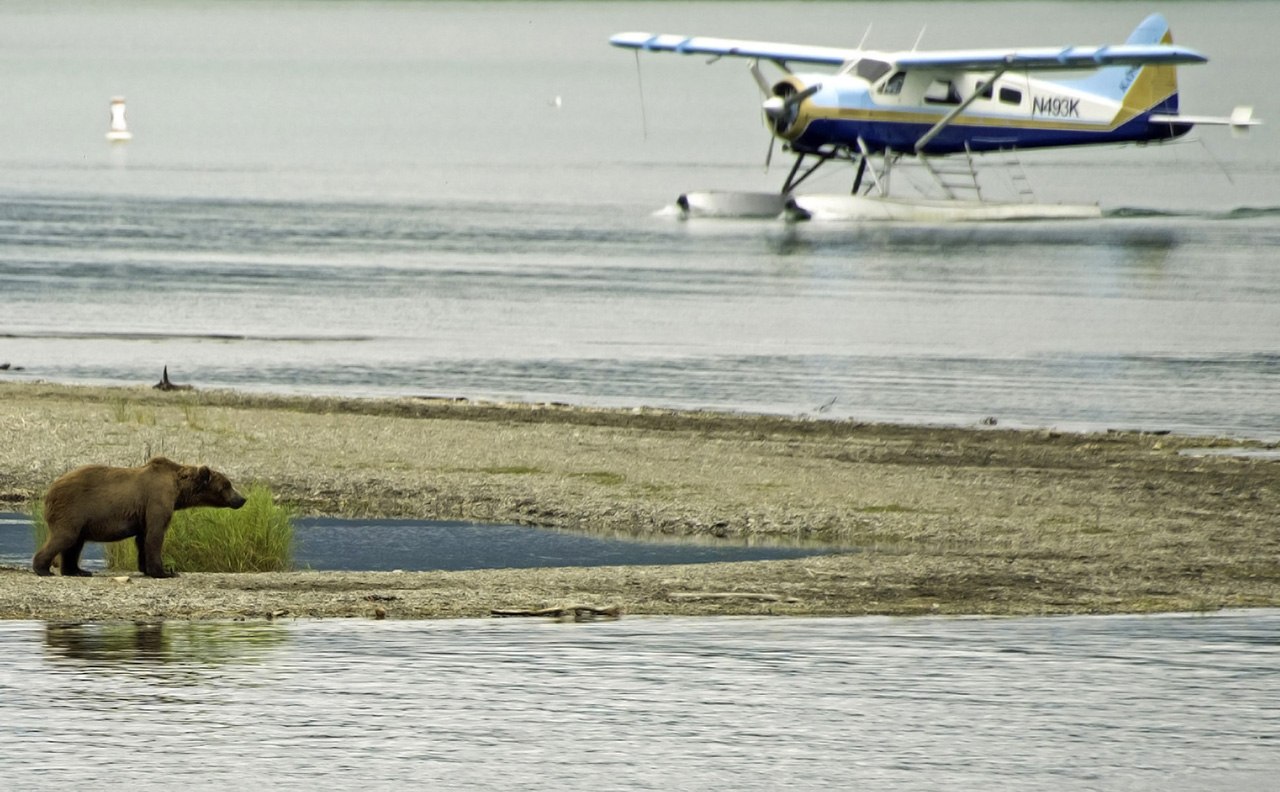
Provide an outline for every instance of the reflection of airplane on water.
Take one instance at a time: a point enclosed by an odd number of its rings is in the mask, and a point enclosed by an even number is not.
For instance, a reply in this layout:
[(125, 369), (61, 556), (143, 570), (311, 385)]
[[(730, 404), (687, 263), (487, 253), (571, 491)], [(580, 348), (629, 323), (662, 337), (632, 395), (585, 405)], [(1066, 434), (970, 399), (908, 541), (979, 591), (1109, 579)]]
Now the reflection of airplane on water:
[[(1169, 140), (1185, 134), (1196, 124), (1222, 124), (1242, 131), (1255, 124), (1250, 107), (1238, 107), (1227, 119), (1180, 114), (1176, 66), (1208, 61), (1194, 50), (1173, 45), (1168, 23), (1155, 13), (1142, 22), (1124, 44), (1107, 46), (888, 52), (662, 34), (622, 33), (611, 37), (612, 45), (643, 51), (747, 58), (762, 93), (765, 124), (796, 158), (779, 195), (702, 193), (681, 196), (685, 211), (747, 208), (767, 214), (787, 202), (794, 215), (803, 217), (818, 211), (887, 218), (965, 219), (1097, 215), (1097, 208), (983, 203), (971, 155), (986, 152)], [(889, 198), (891, 167), (903, 157), (913, 157), (931, 173), (944, 201), (908, 201)], [(821, 165), (835, 161), (849, 162), (856, 167), (851, 196), (791, 196)], [(784, 73), (772, 84), (760, 70), (760, 61), (772, 62)], [(791, 72), (791, 64), (836, 67), (831, 73)], [(948, 156), (962, 163), (959, 169), (942, 162)], [(1029, 186), (1018, 193), (1029, 198)]]

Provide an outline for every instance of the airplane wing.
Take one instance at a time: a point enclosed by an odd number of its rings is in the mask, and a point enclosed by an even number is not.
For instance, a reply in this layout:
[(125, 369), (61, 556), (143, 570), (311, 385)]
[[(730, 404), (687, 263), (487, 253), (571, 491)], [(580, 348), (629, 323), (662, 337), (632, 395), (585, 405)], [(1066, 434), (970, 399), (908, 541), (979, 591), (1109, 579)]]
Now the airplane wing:
[(785, 63), (792, 62), (838, 66), (860, 55), (860, 50), (770, 42), (728, 39), (670, 34), (654, 34), (638, 32), (628, 32), (611, 36), (610, 43), (614, 46), (638, 50), (721, 56), (756, 58)]
[(909, 52), (897, 53), (891, 58), (898, 67), (906, 69), (945, 69), (967, 71), (986, 71), (998, 69), (1025, 71), (1087, 70), (1116, 65), (1168, 65), (1206, 63), (1208, 58), (1189, 48), (1160, 44), (1124, 44), (1120, 45), (1089, 47), (1037, 48), (1006, 50), (988, 50)]
[[(1117, 65), (1169, 65), (1206, 63), (1208, 58), (1189, 48), (1160, 44), (1123, 44), (1079, 47), (902, 52), (877, 54), (904, 69), (944, 69), (966, 71), (989, 71), (999, 69), (1026, 71), (1088, 70)], [(838, 66), (862, 56), (862, 51), (853, 49), (683, 35), (628, 32), (612, 36), (609, 43), (618, 47), (649, 51), (765, 59), (784, 63), (791, 62)]]

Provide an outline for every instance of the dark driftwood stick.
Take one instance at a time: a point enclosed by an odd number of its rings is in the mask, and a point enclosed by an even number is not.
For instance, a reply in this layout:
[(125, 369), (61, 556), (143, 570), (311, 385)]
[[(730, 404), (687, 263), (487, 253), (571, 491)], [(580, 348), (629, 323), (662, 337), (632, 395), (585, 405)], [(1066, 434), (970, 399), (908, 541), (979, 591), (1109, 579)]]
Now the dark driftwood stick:
[(572, 605), (560, 607), (551, 607), (539, 609), (513, 609), (497, 608), (491, 609), (491, 615), (495, 617), (559, 617), (572, 615), (576, 620), (589, 616), (601, 616), (617, 618), (621, 615), (621, 608), (617, 606), (607, 607), (601, 607), (585, 605)]

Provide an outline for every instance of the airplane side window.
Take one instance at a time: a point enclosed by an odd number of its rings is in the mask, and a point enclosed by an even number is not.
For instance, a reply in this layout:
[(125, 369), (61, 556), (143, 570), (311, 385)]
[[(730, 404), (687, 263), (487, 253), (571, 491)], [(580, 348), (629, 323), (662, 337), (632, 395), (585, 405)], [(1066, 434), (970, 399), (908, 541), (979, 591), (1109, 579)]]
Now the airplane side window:
[(905, 72), (898, 71), (886, 80), (880, 90), (880, 93), (890, 95), (897, 95), (901, 93), (905, 79)]
[(953, 83), (948, 81), (936, 80), (929, 86), (924, 97), (926, 103), (935, 104), (959, 104), (961, 101), (959, 94)]
[(1009, 104), (1020, 105), (1022, 100), (1022, 91), (1006, 87), (1002, 87), (999, 92), (1000, 101)]
[(855, 74), (872, 84), (889, 71), (891, 67), (888, 63), (874, 59), (868, 58), (864, 58), (859, 60), (854, 69)]

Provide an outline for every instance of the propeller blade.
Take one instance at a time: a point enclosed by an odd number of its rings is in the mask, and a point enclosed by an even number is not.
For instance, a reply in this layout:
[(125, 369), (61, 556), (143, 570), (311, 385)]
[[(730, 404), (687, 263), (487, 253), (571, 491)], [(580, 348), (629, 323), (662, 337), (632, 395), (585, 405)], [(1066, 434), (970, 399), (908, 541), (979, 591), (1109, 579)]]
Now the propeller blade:
[(822, 89), (822, 83), (816, 83), (801, 91), (793, 94), (787, 97), (784, 101), (784, 105), (788, 109), (797, 105), (815, 94)]
[(771, 133), (765, 161), (765, 172), (767, 173), (769, 170), (774, 149), (776, 138)]
[(788, 116), (802, 102), (817, 93), (822, 88), (822, 84), (815, 84), (800, 91), (785, 96), (773, 95), (769, 96), (762, 104), (762, 109), (767, 117), (775, 121)]

